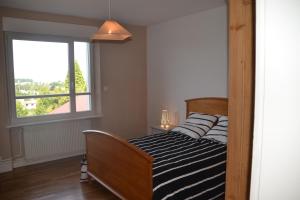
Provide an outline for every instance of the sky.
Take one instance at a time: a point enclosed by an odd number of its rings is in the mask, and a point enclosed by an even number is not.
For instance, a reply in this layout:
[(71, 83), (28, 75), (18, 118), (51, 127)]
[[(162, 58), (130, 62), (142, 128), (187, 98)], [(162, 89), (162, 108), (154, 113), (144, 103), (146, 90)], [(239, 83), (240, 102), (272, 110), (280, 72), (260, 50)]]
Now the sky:
[[(14, 70), (14, 74), (16, 79), (21, 78), (28, 79), (32, 79), (37, 82), (45, 82), (64, 81), (68, 72), (68, 43), (49, 42), (39, 41), (13, 40), (13, 50)], [(88, 43), (84, 42), (74, 42), (74, 57), (78, 62), (84, 75), (86, 82), (88, 75)]]

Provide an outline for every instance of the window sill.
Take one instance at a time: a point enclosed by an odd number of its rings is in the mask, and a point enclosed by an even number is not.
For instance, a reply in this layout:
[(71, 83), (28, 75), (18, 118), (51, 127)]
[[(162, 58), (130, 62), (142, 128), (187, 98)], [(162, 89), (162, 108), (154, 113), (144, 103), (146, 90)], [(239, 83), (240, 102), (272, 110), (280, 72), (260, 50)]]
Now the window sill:
[(100, 118), (103, 116), (100, 114), (98, 115), (93, 115), (78, 117), (74, 117), (67, 119), (52, 120), (44, 121), (31, 122), (27, 122), (15, 124), (11, 124), (6, 127), (8, 128), (14, 128), (21, 127), (32, 126), (39, 125), (50, 124), (54, 123), (70, 121), (80, 120), (89, 119)]

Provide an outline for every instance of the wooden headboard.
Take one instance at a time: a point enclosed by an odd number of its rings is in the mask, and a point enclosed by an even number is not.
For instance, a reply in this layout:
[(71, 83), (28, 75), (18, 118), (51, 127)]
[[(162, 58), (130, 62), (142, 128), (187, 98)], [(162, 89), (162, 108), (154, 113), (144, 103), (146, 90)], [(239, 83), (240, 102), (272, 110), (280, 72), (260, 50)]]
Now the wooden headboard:
[(228, 99), (226, 98), (219, 98), (213, 97), (209, 97), (207, 98), (199, 98), (186, 100), (186, 115), (187, 117), (190, 112), (196, 112), (209, 114), (213, 115), (217, 114), (224, 115), (228, 116)]

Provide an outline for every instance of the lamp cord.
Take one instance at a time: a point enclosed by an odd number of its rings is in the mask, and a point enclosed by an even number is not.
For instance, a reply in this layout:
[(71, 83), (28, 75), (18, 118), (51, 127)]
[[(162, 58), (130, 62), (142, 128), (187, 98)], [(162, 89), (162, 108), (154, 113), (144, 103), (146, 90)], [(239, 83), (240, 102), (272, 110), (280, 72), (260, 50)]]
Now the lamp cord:
[(111, 19), (111, 0), (109, 0), (109, 19)]

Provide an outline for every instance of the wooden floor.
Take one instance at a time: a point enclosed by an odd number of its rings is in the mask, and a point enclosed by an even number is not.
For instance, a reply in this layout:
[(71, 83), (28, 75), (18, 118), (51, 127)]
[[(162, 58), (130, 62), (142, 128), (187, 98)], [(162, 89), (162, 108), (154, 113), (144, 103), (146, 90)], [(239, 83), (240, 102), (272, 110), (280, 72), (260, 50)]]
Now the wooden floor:
[(88, 183), (79, 183), (80, 173), (80, 157), (75, 157), (56, 161), (50, 162), (16, 169), (12, 172), (0, 174), (0, 199), (3, 200), (97, 200), (117, 200), (119, 199), (95, 181)]

